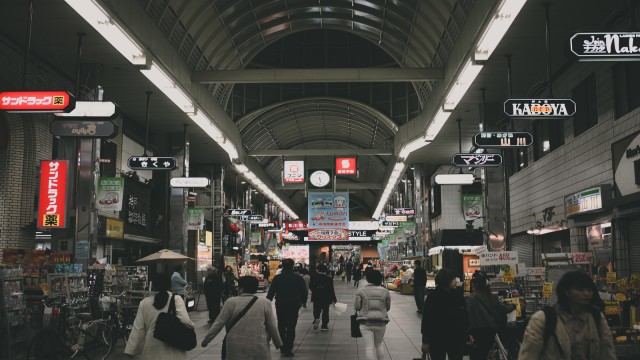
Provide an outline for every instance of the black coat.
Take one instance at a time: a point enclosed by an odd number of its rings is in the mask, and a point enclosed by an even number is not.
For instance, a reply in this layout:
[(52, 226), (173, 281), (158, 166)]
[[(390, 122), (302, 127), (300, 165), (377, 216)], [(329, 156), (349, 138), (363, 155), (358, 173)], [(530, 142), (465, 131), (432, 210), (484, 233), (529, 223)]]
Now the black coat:
[(287, 305), (293, 305), (298, 306), (307, 302), (308, 291), (305, 282), (301, 276), (291, 271), (283, 270), (280, 274), (275, 276), (268, 290), (267, 299), (270, 300), (276, 299), (276, 304)]
[(336, 297), (332, 278), (324, 274), (318, 273), (311, 277), (310, 282), (309, 288), (312, 292), (311, 301), (315, 303), (322, 304), (329, 304), (337, 301)]
[(205, 279), (203, 289), (206, 298), (220, 298), (222, 294), (223, 285), (222, 278), (220, 274), (209, 274)]
[(421, 329), (423, 343), (429, 344), (433, 343), (464, 344), (467, 338), (467, 333), (468, 321), (464, 297), (461, 291), (439, 286), (434, 291), (427, 296), (423, 311)]

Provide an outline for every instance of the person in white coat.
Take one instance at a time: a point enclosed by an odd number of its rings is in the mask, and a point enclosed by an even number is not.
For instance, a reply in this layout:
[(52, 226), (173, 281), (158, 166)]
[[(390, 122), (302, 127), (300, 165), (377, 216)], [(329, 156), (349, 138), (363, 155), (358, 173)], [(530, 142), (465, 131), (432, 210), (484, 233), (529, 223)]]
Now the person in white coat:
[[(142, 347), (142, 359), (149, 360), (161, 360), (165, 359), (169, 360), (182, 359), (186, 359), (186, 351), (181, 350), (154, 338), (155, 327), (158, 314), (162, 312), (167, 312), (171, 298), (174, 294), (169, 291), (171, 284), (171, 277), (167, 274), (158, 274), (154, 280), (153, 284), (157, 292), (155, 296), (151, 296), (144, 299), (140, 302), (135, 320), (124, 351), (127, 356), (132, 357), (139, 353)], [(194, 328), (194, 324), (189, 317), (183, 299), (179, 296), (175, 296), (175, 300), (176, 314), (182, 323), (189, 327)]]

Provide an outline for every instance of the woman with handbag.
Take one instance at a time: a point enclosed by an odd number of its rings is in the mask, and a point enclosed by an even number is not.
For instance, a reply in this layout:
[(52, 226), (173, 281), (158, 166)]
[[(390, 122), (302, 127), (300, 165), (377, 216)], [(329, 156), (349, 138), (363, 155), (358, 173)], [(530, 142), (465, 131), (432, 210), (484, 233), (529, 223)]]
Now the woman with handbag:
[(358, 323), (365, 345), (365, 357), (370, 360), (379, 359), (377, 360), (385, 359), (383, 340), (389, 318), (387, 313), (390, 309), (391, 301), (390, 295), (388, 290), (382, 286), (383, 275), (378, 270), (370, 270), (366, 274), (367, 285), (359, 289), (356, 294), (354, 307), (357, 313), (356, 319)]
[(238, 280), (239, 286), (239, 296), (229, 299), (224, 305), (221, 312), (202, 341), (202, 347), (206, 347), (224, 327), (227, 333), (223, 342), (222, 359), (231, 360), (243, 360), (247, 359), (258, 360), (271, 360), (269, 341), (272, 340), (277, 349), (283, 346), (272, 310), (272, 303), (266, 299), (255, 296), (259, 283), (254, 276), (243, 276)]
[(153, 284), (157, 293), (153, 296), (147, 297), (140, 302), (136, 316), (124, 352), (127, 356), (132, 357), (139, 352), (139, 348), (142, 347), (142, 359), (157, 360), (168, 359), (185, 359), (187, 352), (155, 338), (154, 335), (156, 331), (156, 322), (160, 313), (165, 313), (169, 312), (170, 304), (174, 303), (176, 316), (184, 326), (193, 329), (195, 324), (189, 318), (182, 296), (175, 296), (169, 290), (171, 286), (171, 277), (167, 274), (158, 274), (154, 279)]

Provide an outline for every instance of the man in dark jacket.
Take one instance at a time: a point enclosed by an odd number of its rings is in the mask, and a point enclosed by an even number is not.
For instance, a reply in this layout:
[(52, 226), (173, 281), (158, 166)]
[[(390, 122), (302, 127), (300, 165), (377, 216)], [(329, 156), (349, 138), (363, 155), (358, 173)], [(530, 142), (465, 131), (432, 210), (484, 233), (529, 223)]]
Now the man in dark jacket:
[(322, 311), (322, 323), (321, 330), (325, 331), (328, 330), (329, 316), (329, 307), (331, 303), (336, 303), (337, 301), (332, 278), (326, 275), (327, 270), (327, 266), (321, 263), (316, 270), (318, 272), (311, 277), (309, 288), (312, 292), (313, 311), (314, 319), (313, 324), (314, 330), (318, 329), (320, 314)]
[(293, 357), (292, 349), (295, 338), (295, 328), (297, 324), (298, 314), (301, 304), (306, 303), (307, 299), (307, 292), (306, 285), (302, 277), (293, 272), (294, 262), (292, 259), (286, 259), (282, 261), (282, 272), (274, 277), (267, 294), (267, 299), (272, 300), (275, 296), (276, 302), (276, 312), (278, 323), (278, 328), (283, 344), (280, 352), (287, 357)]
[(421, 314), (423, 312), (424, 298), (426, 282), (426, 273), (425, 269), (421, 267), (421, 260), (414, 260), (413, 288), (414, 296), (417, 308), (417, 312)]
[(216, 319), (220, 312), (220, 308), (222, 293), (223, 284), (221, 275), (216, 268), (213, 268), (205, 279), (203, 288), (209, 314), (209, 323), (213, 323)]
[(351, 281), (352, 274), (353, 268), (353, 263), (350, 258), (346, 263), (345, 267), (345, 271), (347, 279), (347, 283), (350, 283)]

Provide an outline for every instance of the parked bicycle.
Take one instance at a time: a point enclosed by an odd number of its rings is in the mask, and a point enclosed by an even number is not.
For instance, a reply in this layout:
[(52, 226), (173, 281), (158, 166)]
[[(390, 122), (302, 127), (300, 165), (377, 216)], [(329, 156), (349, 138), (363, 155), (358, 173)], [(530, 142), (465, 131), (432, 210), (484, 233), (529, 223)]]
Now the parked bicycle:
[(74, 358), (81, 353), (89, 360), (102, 360), (107, 358), (111, 351), (113, 343), (113, 336), (111, 327), (106, 319), (91, 320), (91, 313), (76, 313), (66, 304), (62, 304), (58, 311), (45, 307), (44, 323), (47, 327), (35, 336), (30, 344), (27, 359), (32, 360), (48, 360)]
[(507, 339), (506, 338), (504, 342), (497, 333), (495, 339), (493, 346), (490, 351), (487, 359), (494, 360), (517, 360), (519, 351), (521, 343), (515, 339)]

